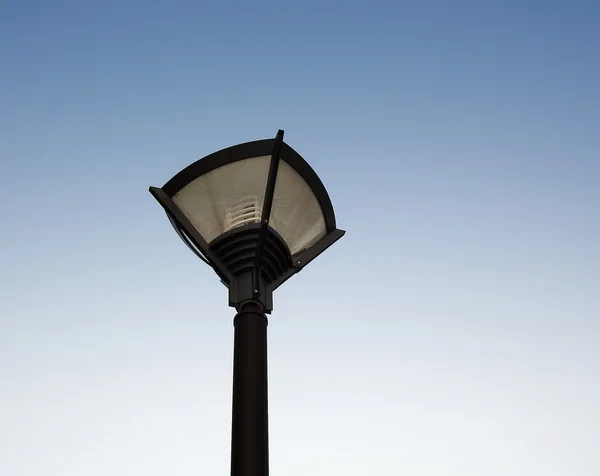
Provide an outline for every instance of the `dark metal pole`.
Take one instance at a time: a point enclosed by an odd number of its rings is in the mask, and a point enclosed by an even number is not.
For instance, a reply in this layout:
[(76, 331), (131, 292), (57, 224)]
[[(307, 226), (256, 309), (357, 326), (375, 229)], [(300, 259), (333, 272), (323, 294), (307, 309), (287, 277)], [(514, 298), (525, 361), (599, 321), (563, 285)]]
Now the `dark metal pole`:
[(239, 306), (234, 322), (234, 358), (233, 381), (232, 441), (231, 464), (231, 476), (268, 476), (268, 415), (267, 352), (267, 318), (259, 301), (247, 301)]

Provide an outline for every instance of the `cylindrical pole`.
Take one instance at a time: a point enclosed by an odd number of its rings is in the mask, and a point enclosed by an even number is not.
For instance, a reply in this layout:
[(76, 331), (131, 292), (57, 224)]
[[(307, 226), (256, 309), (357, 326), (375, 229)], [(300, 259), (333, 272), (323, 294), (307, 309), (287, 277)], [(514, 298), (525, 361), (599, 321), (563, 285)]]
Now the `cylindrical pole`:
[(232, 437), (231, 464), (231, 476), (268, 476), (268, 415), (267, 352), (267, 318), (259, 302), (249, 301), (239, 306), (234, 322), (234, 357), (233, 380)]

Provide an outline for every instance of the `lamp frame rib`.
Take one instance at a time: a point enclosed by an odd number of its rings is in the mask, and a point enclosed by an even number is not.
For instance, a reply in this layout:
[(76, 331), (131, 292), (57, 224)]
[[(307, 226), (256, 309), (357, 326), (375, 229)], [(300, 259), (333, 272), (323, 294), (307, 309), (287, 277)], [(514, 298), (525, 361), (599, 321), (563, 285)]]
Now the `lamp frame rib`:
[(283, 141), (284, 131), (279, 130), (275, 139), (273, 150), (271, 158), (267, 180), (260, 225), (260, 231), (255, 263), (253, 274), (253, 288), (254, 298), (260, 299), (260, 288), (259, 284), (260, 278), (260, 269), (262, 262), (264, 246), (264, 242), (269, 228), (269, 222), (271, 213), (280, 158), (281, 149)]

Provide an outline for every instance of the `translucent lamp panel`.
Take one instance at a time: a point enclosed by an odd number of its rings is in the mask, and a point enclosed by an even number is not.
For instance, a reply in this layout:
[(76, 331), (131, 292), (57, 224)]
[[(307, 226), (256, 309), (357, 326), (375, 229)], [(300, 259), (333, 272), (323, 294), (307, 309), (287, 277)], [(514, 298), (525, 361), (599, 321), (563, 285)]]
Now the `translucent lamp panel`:
[(293, 168), (282, 159), (279, 164), (269, 225), (282, 236), (293, 254), (311, 246), (326, 234), (326, 227), (323, 212), (315, 194), (307, 183)]
[(226, 231), (250, 223), (259, 223), (261, 216), (271, 156), (261, 156), (252, 158), (240, 160), (215, 169), (195, 179), (173, 196), (173, 200), (202, 236), (209, 243)]

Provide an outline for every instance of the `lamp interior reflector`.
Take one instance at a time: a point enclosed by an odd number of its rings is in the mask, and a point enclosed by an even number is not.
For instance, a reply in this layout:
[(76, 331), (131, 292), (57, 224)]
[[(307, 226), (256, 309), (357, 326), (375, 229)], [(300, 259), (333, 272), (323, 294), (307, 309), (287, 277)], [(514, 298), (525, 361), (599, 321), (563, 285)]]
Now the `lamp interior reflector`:
[(249, 196), (243, 198), (234, 205), (226, 209), (225, 214), (224, 231), (226, 232), (234, 228), (252, 223), (259, 223), (261, 219), (263, 204), (263, 200), (256, 196)]

